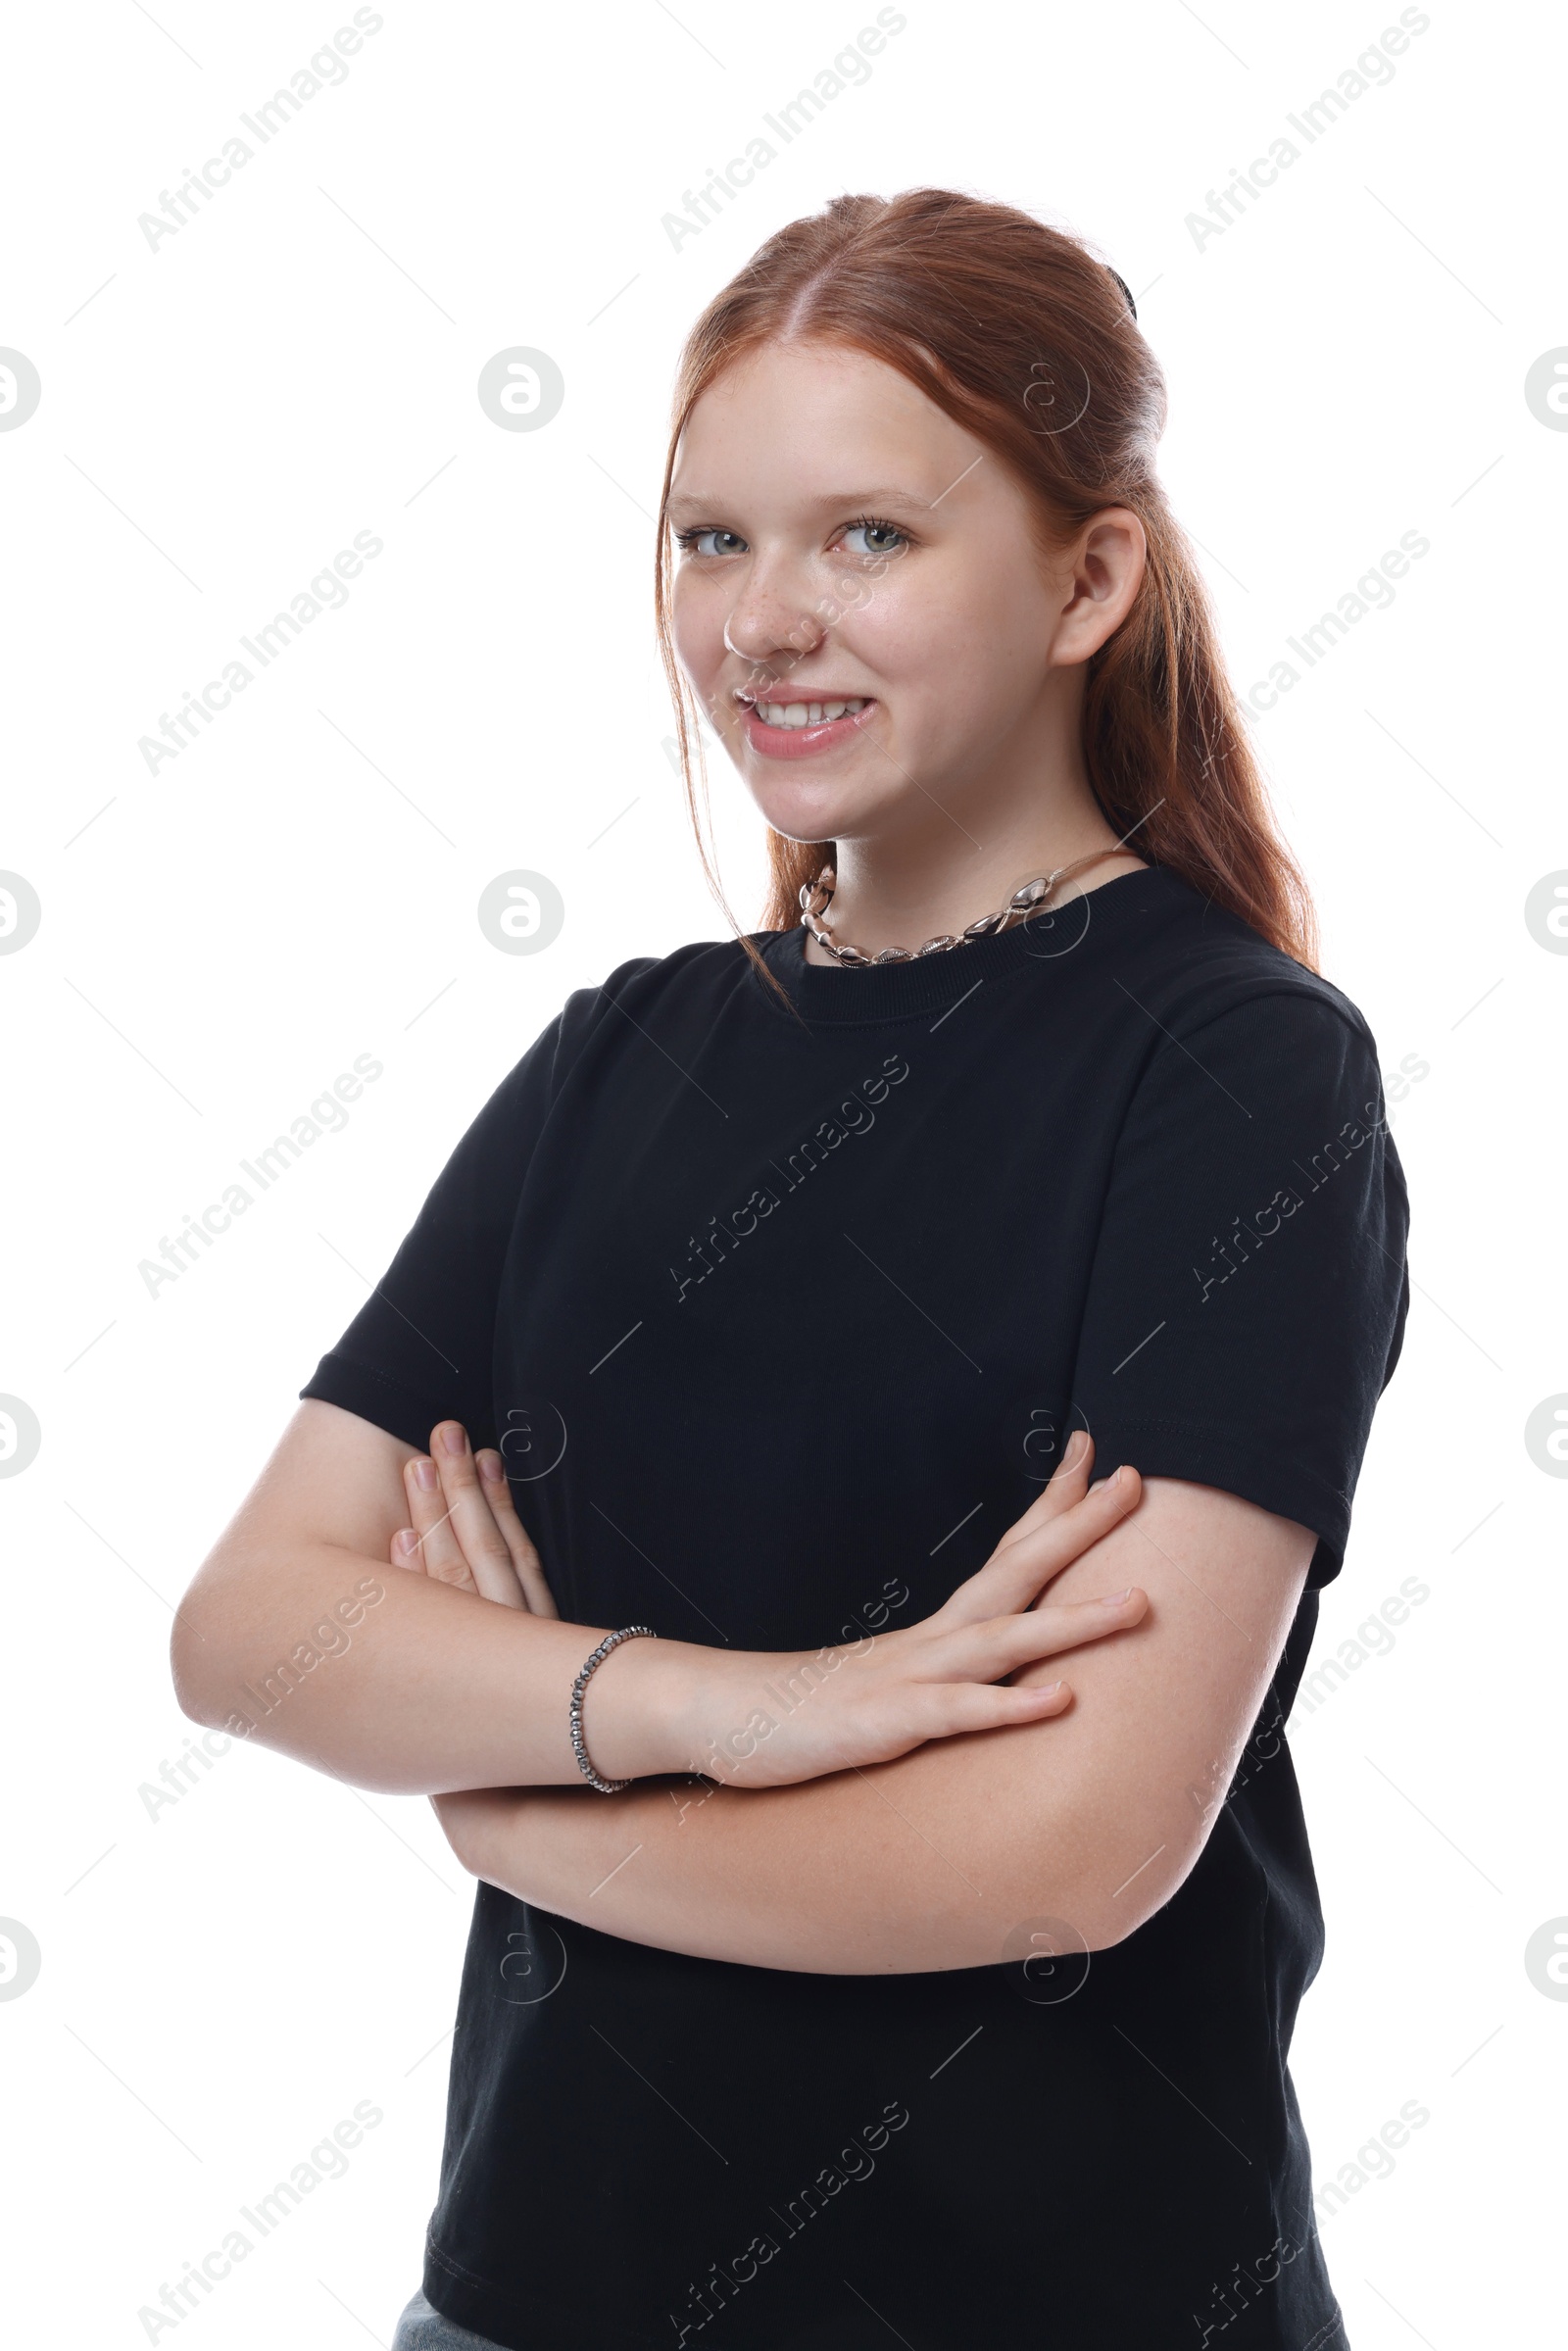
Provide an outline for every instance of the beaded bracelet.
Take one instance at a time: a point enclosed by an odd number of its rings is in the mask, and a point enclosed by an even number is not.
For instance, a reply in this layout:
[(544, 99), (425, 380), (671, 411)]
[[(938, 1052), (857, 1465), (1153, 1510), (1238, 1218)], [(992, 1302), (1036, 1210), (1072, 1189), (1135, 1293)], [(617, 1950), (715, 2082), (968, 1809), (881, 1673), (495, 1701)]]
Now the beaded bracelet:
[(587, 1683), (597, 1667), (619, 1643), (631, 1638), (641, 1637), (658, 1638), (651, 1627), (634, 1625), (610, 1634), (588, 1657), (572, 1685), (569, 1711), (570, 1738), (580, 1771), (591, 1786), (602, 1792), (615, 1792), (631, 1785), (630, 1779), (607, 1780), (598, 1773), (590, 1760), (582, 1729), (583, 1696)]

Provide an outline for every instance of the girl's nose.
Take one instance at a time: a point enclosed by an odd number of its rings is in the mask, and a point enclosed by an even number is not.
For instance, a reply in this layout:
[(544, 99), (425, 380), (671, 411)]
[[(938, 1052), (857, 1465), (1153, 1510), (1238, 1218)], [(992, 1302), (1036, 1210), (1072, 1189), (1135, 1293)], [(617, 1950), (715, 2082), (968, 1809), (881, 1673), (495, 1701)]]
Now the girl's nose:
[(739, 596), (726, 620), (723, 639), (726, 649), (754, 665), (798, 661), (818, 648), (827, 634), (826, 624), (798, 598), (790, 595), (783, 582), (767, 584), (755, 580)]

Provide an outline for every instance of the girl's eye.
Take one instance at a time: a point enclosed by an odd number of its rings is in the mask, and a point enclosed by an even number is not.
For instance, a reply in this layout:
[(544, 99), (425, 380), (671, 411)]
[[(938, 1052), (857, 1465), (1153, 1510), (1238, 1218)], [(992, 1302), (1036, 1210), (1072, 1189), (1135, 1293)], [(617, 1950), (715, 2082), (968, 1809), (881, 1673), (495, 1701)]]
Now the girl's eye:
[(714, 527), (705, 527), (676, 533), (678, 541), (684, 552), (702, 557), (727, 556), (743, 552), (747, 544), (739, 534)]
[[(878, 557), (896, 554), (907, 543), (906, 536), (898, 526), (873, 518), (863, 517), (848, 527), (843, 536), (852, 554)], [(863, 544), (854, 544), (858, 536)]]

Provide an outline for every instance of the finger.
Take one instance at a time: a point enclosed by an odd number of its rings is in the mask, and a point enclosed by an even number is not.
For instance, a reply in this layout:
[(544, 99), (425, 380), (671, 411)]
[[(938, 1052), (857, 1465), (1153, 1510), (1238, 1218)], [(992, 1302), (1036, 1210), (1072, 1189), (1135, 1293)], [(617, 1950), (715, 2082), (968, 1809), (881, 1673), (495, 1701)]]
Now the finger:
[(932, 1621), (947, 1626), (1018, 1612), (1028, 1607), (1051, 1580), (1119, 1523), (1136, 1506), (1143, 1491), (1139, 1473), (1127, 1464), (1110, 1480), (1096, 1486), (1056, 1516), (1020, 1524), (981, 1570), (958, 1589)]
[(1072, 1507), (1090, 1489), (1090, 1479), (1095, 1453), (1094, 1442), (1086, 1430), (1075, 1430), (1069, 1440), (1062, 1458), (1044, 1489), (1031, 1505), (1004, 1535), (996, 1548), (1001, 1549)]
[[(1004, 1532), (987, 1563), (988, 1568), (1014, 1544), (1034, 1536), (1069, 1511), (1092, 1490), (1089, 1481), (1095, 1455), (1094, 1441), (1084, 1429), (1074, 1431), (1050, 1481), (1026, 1511)], [(964, 1594), (960, 1604), (965, 1618), (985, 1613), (988, 1605), (960, 1586), (953, 1600)], [(1012, 1603), (998, 1601), (997, 1610)]]
[(389, 1557), (392, 1565), (423, 1573), (423, 1562), (417, 1532), (411, 1526), (398, 1531), (393, 1537), (389, 1548)]
[(1084, 1428), (1072, 1432), (1059, 1461), (1042, 1493), (1009, 1533), (1037, 1521), (1040, 1517), (1056, 1515), (1076, 1500), (1087, 1491), (1095, 1450), (1093, 1439)]
[(476, 1462), (489, 1507), (510, 1554), (528, 1610), (537, 1615), (559, 1617), (559, 1612), (535, 1546), (515, 1509), (501, 1453), (487, 1448), (477, 1453)]
[(1034, 1530), (1009, 1546), (1007, 1567), (1026, 1583), (1033, 1574), (1037, 1590), (1029, 1606), (1043, 1606), (1045, 1589), (1067, 1565), (1080, 1558), (1137, 1507), (1143, 1493), (1141, 1474), (1129, 1464), (1123, 1464), (1109, 1479), (1097, 1481), (1068, 1512), (1046, 1528)]
[(855, 1768), (897, 1758), (930, 1740), (1040, 1719), (1064, 1712), (1072, 1703), (1071, 1686), (1059, 1681), (1030, 1688), (967, 1683), (907, 1685), (886, 1694), (885, 1700), (858, 1725), (853, 1743)]
[(475, 1592), (477, 1588), (451, 1522), (450, 1506), (442, 1491), (439, 1472), (433, 1457), (423, 1455), (412, 1457), (404, 1466), (404, 1481), (410, 1519), (417, 1540), (419, 1561), (427, 1578)]
[(1061, 1714), (1073, 1704), (1072, 1686), (1061, 1680), (1033, 1687), (1000, 1684), (959, 1683), (911, 1691), (910, 1727), (916, 1730), (920, 1741), (1035, 1721)]
[(1124, 1592), (1073, 1603), (1045, 1603), (1039, 1608), (971, 1625), (942, 1639), (922, 1672), (922, 1680), (934, 1674), (945, 1680), (983, 1682), (997, 1681), (1026, 1665), (1101, 1640), (1141, 1623), (1149, 1607), (1148, 1594), (1136, 1587)]
[(511, 1554), (482, 1488), (467, 1435), (460, 1421), (445, 1421), (432, 1432), (431, 1450), (450, 1516), (448, 1522), (470, 1574), (472, 1588), (488, 1599), (521, 1609), (526, 1604)]

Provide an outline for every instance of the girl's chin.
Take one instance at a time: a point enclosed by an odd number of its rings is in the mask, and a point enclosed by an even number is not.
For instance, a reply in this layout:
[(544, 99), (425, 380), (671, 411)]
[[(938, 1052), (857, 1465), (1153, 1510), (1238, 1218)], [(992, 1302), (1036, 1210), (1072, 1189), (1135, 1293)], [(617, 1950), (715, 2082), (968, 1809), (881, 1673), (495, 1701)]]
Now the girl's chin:
[(802, 844), (861, 836), (878, 830), (878, 813), (888, 799), (884, 788), (880, 794), (863, 786), (857, 788), (842, 779), (821, 778), (812, 788), (793, 788), (780, 782), (776, 773), (758, 772), (760, 763), (747, 760), (744, 777), (754, 805), (772, 831)]

